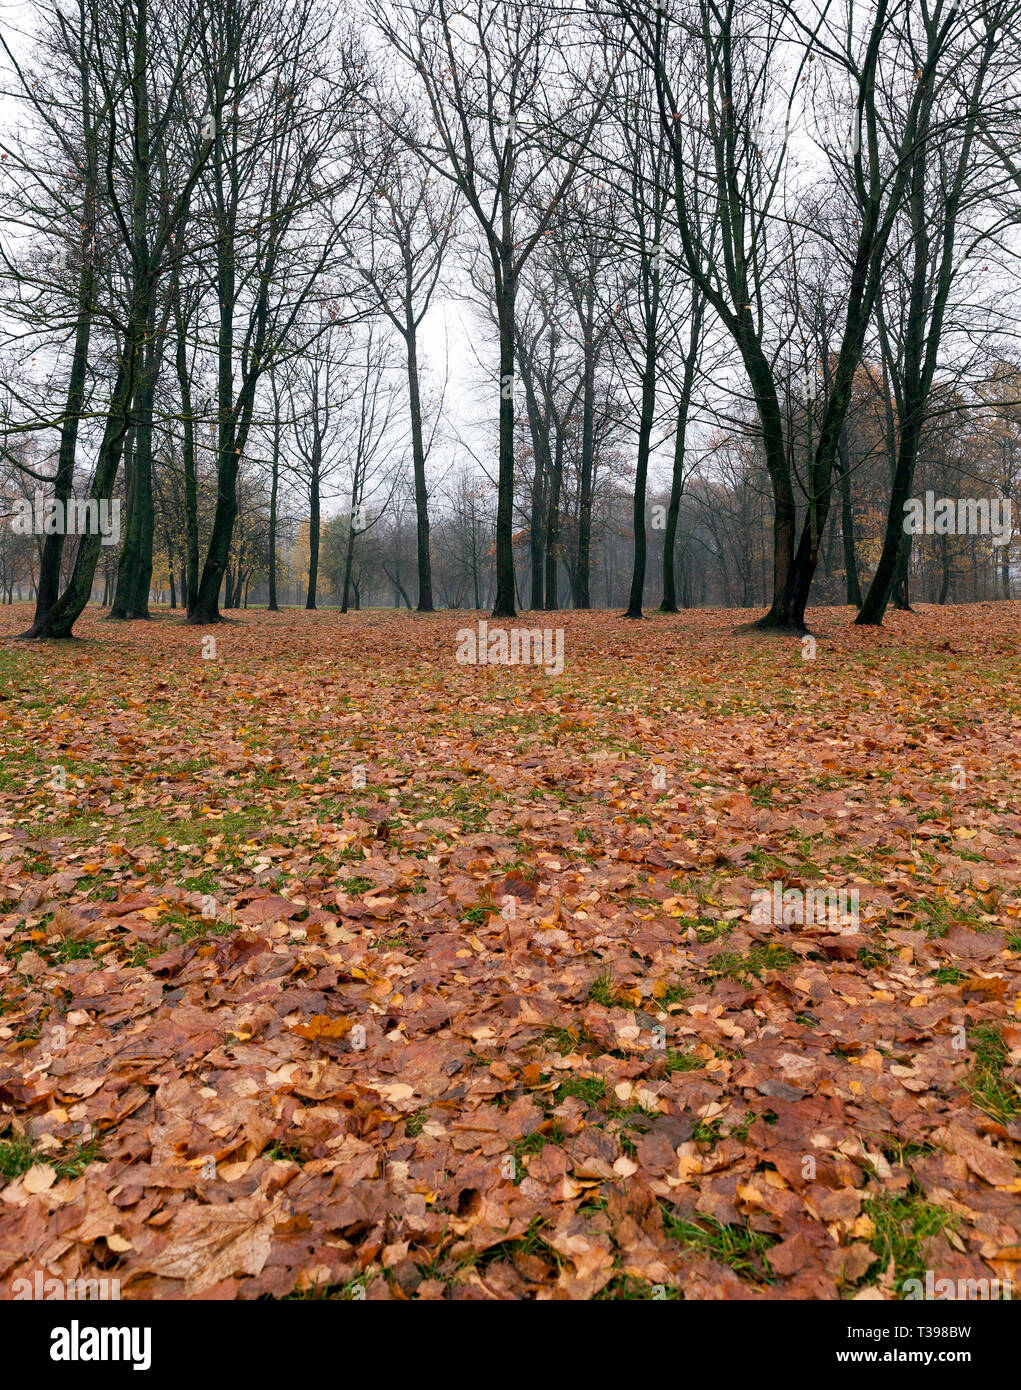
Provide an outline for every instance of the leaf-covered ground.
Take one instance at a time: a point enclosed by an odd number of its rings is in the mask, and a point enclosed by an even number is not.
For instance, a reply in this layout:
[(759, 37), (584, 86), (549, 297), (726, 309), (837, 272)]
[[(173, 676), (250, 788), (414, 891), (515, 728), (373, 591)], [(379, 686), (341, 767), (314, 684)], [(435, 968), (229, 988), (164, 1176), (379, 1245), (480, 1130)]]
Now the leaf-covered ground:
[[(565, 672), (457, 665), (455, 632), (475, 617), (252, 613), (216, 631), (217, 657), (203, 659), (203, 634), (165, 615), (150, 625), (84, 621), (77, 644), (0, 644), (0, 1290), (35, 1272), (119, 1279), (123, 1297), (617, 1298), (900, 1297), (908, 1277), (1004, 1278), (1021, 1274), (1021, 845), (1017, 603), (893, 614), (881, 632), (854, 629), (847, 609), (814, 612), (815, 661), (796, 642), (734, 632), (740, 613), (702, 612), (632, 624), (607, 614), (542, 615), (520, 623), (565, 627)], [(751, 893), (777, 880), (787, 887), (859, 889), (859, 931), (753, 922)], [(0, 633), (23, 629), (29, 610), (3, 608)]]

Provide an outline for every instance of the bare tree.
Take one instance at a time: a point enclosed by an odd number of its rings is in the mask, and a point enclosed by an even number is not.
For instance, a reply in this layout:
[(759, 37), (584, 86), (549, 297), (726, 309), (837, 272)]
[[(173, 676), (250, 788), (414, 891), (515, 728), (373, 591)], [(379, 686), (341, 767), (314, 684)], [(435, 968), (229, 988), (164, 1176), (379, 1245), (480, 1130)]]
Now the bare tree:
[(392, 5), (372, 0), (371, 11), (380, 32), (413, 70), (426, 103), (431, 127), (427, 135), (406, 129), (405, 137), (426, 164), (457, 187), (475, 218), (490, 263), (499, 329), (499, 447), (494, 616), (515, 615), (513, 538), (514, 448), (515, 301), (522, 270), (547, 228), (572, 179), (605, 101), (605, 89), (588, 101), (570, 71), (571, 21), (569, 13), (552, 3), (521, 4), (478, 0), (465, 6), (452, 0), (404, 0)]

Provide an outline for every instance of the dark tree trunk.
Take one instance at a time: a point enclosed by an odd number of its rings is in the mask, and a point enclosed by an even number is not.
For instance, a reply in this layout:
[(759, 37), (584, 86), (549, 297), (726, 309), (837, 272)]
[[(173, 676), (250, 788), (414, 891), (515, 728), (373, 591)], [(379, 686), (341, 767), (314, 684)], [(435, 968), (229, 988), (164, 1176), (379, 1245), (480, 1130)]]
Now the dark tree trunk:
[(316, 610), (320, 540), (320, 455), (321, 443), (317, 423), (313, 443), (313, 454), (309, 493), (310, 507), (309, 538), (309, 571), (307, 592), (305, 606), (306, 610)]
[(910, 534), (906, 534), (898, 549), (897, 564), (892, 594), (895, 609), (902, 611), (911, 612), (909, 580), (910, 572), (910, 557), (912, 538)]
[[(514, 296), (512, 252), (509, 235), (504, 237), (500, 255), (497, 299), (500, 343), (500, 389), (498, 493), (496, 527), (496, 589), (492, 614), (493, 618), (507, 618), (516, 616), (513, 532), (514, 455), (514, 370), (515, 362), (514, 339)], [(505, 222), (510, 223), (509, 207), (505, 212)]]
[(705, 297), (693, 286), (692, 294), (688, 349), (685, 357), (680, 396), (677, 405), (675, 442), (670, 493), (664, 538), (663, 565), (663, 597), (659, 610), (670, 613), (678, 611), (675, 582), (675, 552), (680, 503), (685, 483), (684, 473), (687, 423), (698, 359), (705, 308)]
[(199, 547), (196, 467), (191, 386), (188, 368), (186, 345), (186, 323), (179, 296), (174, 295), (174, 304), (176, 338), (175, 363), (182, 408), (182, 449), (185, 527), (185, 554), (182, 572), (182, 603), (188, 615), (192, 612), (198, 590), (199, 568)]
[[(98, 140), (93, 118), (91, 84), (92, 67), (84, 32), (79, 31), (78, 71), (81, 82), (81, 109), (85, 173), (81, 208), (82, 214), (79, 244), (81, 263), (78, 286), (76, 327), (54, 485), (54, 497), (64, 505), (72, 495), (78, 430), (84, 404), (95, 289), (95, 246), (98, 180)], [(23, 636), (32, 637), (40, 635), (50, 611), (59, 596), (65, 536), (61, 530), (45, 536), (43, 541), (33, 623)]]
[[(342, 613), (347, 613), (349, 609), (349, 603), (352, 587), (352, 575), (355, 532), (353, 516), (357, 506), (352, 499), (352, 518), (349, 526), (345, 559), (341, 609)], [(357, 595), (357, 585), (355, 591)]]
[(656, 371), (656, 349), (654, 328), (647, 343), (642, 386), (642, 400), (632, 512), (634, 539), (634, 551), (629, 603), (624, 617), (640, 620), (642, 615), (647, 557), (646, 503), (647, 477), (651, 438), (655, 415)]
[(149, 619), (148, 602), (153, 560), (154, 515), (152, 469), (152, 418), (157, 369), (157, 356), (152, 339), (152, 320), (150, 315), (146, 346), (142, 355), (142, 368), (136, 393), (136, 404), (133, 414), (131, 469), (128, 490), (125, 536), (119, 559), (113, 605), (109, 617), (116, 619)]
[[(217, 290), (220, 307), (218, 343), (218, 391), (217, 496), (209, 544), (189, 622), (196, 626), (220, 622), (218, 601), (228, 561), (237, 512), (237, 483), (242, 453), (247, 443), (258, 382), (262, 371), (269, 314), (269, 276), (263, 279), (255, 306), (247, 371), (236, 400), (233, 396), (233, 357), (236, 275), (231, 217), (221, 221), (217, 244)], [(217, 165), (216, 174), (223, 178), (222, 169)]]
[[(57, 470), (54, 482), (54, 497), (64, 506), (72, 494), (78, 429), (84, 403), (91, 327), (94, 274), (92, 266), (92, 250), (86, 248), (79, 288), (79, 308), (65, 409), (64, 423), (61, 429)], [(41, 635), (48, 616), (59, 594), (65, 535), (61, 530), (44, 536), (40, 558), (40, 571), (33, 624), (23, 635), (29, 638)]]
[(575, 608), (588, 610), (591, 606), (590, 585), (591, 551), (592, 498), (594, 455), (595, 403), (595, 346), (593, 340), (594, 312), (594, 289), (590, 289), (583, 324), (583, 355), (582, 445), (580, 463), (578, 536), (576, 570), (574, 581)]
[(533, 451), (533, 468), (530, 513), (529, 541), (530, 579), (530, 609), (540, 611), (545, 607), (543, 561), (543, 546), (546, 530), (543, 519), (547, 504), (544, 494), (546, 480), (551, 478), (552, 470), (549, 459), (549, 416), (542, 413), (537, 397), (533, 364), (526, 350), (519, 353), (521, 373), (525, 388), (527, 414)]
[(561, 514), (561, 497), (563, 473), (563, 432), (558, 428), (552, 466), (552, 474), (547, 515), (547, 530), (545, 548), (546, 571), (545, 576), (545, 611), (555, 611), (559, 608), (558, 591), (558, 567), (560, 552)]
[(530, 510), (529, 543), (530, 577), (530, 608), (534, 611), (541, 611), (544, 605), (543, 541), (544, 536), (543, 517), (543, 466), (540, 458), (536, 455), (534, 461)]
[(271, 378), (274, 413), (271, 464), (271, 482), (269, 520), (268, 592), (267, 611), (279, 611), (277, 591), (277, 551), (278, 505), (281, 430), (279, 399), (276, 376)]
[(434, 612), (430, 549), (430, 530), (428, 510), (428, 496), (425, 467), (425, 447), (421, 405), (416, 329), (410, 305), (407, 317), (408, 329), (406, 333), (407, 363), (412, 440), (416, 513), (416, 533), (419, 595), (417, 608), (419, 612)]
[[(146, 304), (142, 325), (136, 321), (130, 326), (114, 386), (89, 497), (107, 502), (112, 494), (121, 458), (128, 419), (137, 355), (144, 337), (144, 321), (148, 316)], [(101, 547), (101, 536), (97, 533), (89, 533), (80, 538), (74, 566), (66, 588), (51, 608), (36, 634), (40, 637), (66, 639), (72, 637), (74, 624), (88, 603)]]
[(862, 598), (856, 555), (852, 498), (850, 461), (845, 423), (841, 431), (841, 441), (838, 450), (838, 459), (840, 468), (841, 504), (841, 526), (846, 588), (846, 602), (860, 609)]

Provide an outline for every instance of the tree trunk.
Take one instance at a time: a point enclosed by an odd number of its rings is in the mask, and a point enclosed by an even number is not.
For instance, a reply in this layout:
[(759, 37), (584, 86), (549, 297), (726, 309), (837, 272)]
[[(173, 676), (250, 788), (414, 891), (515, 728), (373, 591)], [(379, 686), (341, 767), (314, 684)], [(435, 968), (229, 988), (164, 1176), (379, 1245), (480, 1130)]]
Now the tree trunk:
[(349, 607), (349, 601), (352, 584), (353, 551), (354, 545), (354, 533), (353, 514), (356, 506), (352, 501), (352, 520), (349, 526), (345, 562), (341, 611), (347, 614)]
[[(234, 257), (232, 217), (221, 221), (217, 243), (217, 291), (220, 307), (218, 342), (218, 388), (217, 497), (209, 544), (189, 622), (195, 626), (221, 622), (218, 600), (227, 565), (237, 513), (237, 481), (242, 453), (247, 441), (258, 383), (261, 373), (269, 314), (268, 297), (268, 277), (263, 279), (254, 310), (254, 326), (247, 358), (247, 372), (236, 400), (233, 396), (233, 357), (236, 272)], [(222, 169), (218, 164), (215, 173), (222, 178)]]
[(552, 470), (549, 459), (549, 428), (548, 409), (545, 418), (537, 400), (533, 365), (525, 350), (519, 354), (522, 379), (525, 387), (526, 407), (533, 452), (533, 468), (530, 511), (529, 538), (530, 582), (530, 609), (539, 612), (545, 607), (543, 560), (543, 543), (548, 527), (544, 526), (543, 515), (548, 503), (544, 495), (546, 479), (551, 479)]
[(317, 422), (315, 428), (309, 492), (310, 506), (309, 537), (309, 573), (305, 609), (316, 610), (320, 540), (320, 459), (321, 441)]
[[(54, 497), (61, 503), (66, 517), (66, 504), (72, 493), (78, 430), (84, 402), (92, 319), (92, 305), (94, 278), (92, 263), (93, 249), (85, 249), (83, 267), (79, 283), (78, 314), (63, 423), (60, 435), (57, 472), (54, 482)], [(41, 635), (48, 616), (59, 594), (65, 535), (63, 529), (44, 536), (40, 558), (40, 570), (33, 623), (23, 636), (29, 638)]]
[(595, 401), (595, 349), (593, 341), (594, 288), (590, 287), (587, 293), (586, 313), (583, 320), (583, 355), (582, 443), (580, 465), (578, 534), (575, 584), (575, 608), (588, 610), (591, 606), (590, 588), (591, 544)]
[(675, 551), (680, 502), (684, 487), (684, 467), (686, 455), (686, 429), (699, 353), (706, 298), (697, 288), (692, 287), (689, 338), (682, 376), (681, 391), (677, 406), (675, 442), (670, 493), (664, 538), (663, 565), (663, 597), (659, 611), (674, 613), (678, 612), (675, 579)]
[(646, 503), (647, 477), (651, 438), (655, 416), (656, 374), (656, 347), (654, 325), (647, 339), (642, 386), (642, 399), (638, 441), (638, 449), (632, 511), (634, 539), (633, 567), (628, 608), (624, 614), (626, 618), (641, 619), (642, 613), (647, 557)]
[(418, 612), (434, 612), (431, 566), (428, 497), (425, 468), (425, 448), (421, 406), (419, 370), (417, 358), (417, 337), (413, 314), (409, 305), (407, 317), (406, 343), (412, 442), (417, 532), (418, 595)]
[(274, 415), (271, 463), (271, 483), (269, 521), (268, 592), (267, 611), (279, 611), (277, 592), (277, 543), (279, 475), (281, 429), (278, 392), (276, 378), (272, 376), (271, 381)]
[[(144, 337), (144, 323), (148, 316), (146, 304), (142, 325), (133, 317), (122, 353), (89, 496), (97, 501), (109, 501), (116, 479), (124, 444), (138, 352)], [(50, 610), (36, 635), (45, 638), (68, 639), (72, 637), (74, 624), (88, 603), (101, 547), (101, 537), (97, 532), (81, 536), (72, 574), (67, 586)]]
[(911, 612), (909, 583), (910, 567), (910, 555), (912, 538), (910, 534), (905, 534), (904, 538), (898, 549), (897, 564), (893, 587), (892, 596), (895, 609), (902, 611)]
[(178, 294), (174, 298), (176, 340), (175, 363), (182, 408), (182, 449), (185, 525), (185, 558), (182, 570), (182, 602), (188, 616), (192, 613), (198, 590), (199, 566), (199, 551), (196, 468), (191, 386), (188, 370), (186, 346), (186, 323)]
[(559, 608), (558, 593), (558, 567), (560, 551), (560, 538), (561, 522), (560, 515), (563, 472), (563, 432), (558, 428), (555, 447), (547, 515), (547, 530), (545, 548), (545, 611), (555, 611)]
[[(514, 296), (512, 250), (509, 239), (505, 236), (501, 250), (501, 280), (497, 298), (500, 342), (500, 388), (498, 493), (496, 527), (496, 590), (492, 614), (493, 618), (511, 618), (516, 615), (513, 537), (514, 447), (514, 364)], [(509, 222), (509, 210), (504, 219)]]
[(152, 339), (152, 318), (151, 314), (137, 390), (132, 433), (133, 445), (124, 542), (120, 553), (113, 605), (109, 617), (115, 619), (149, 619), (148, 600), (152, 569), (152, 553), (154, 530), (154, 512), (152, 482), (152, 416), (157, 370), (157, 356)]
[(855, 546), (850, 463), (845, 423), (841, 431), (841, 441), (838, 450), (838, 459), (840, 467), (841, 503), (841, 523), (846, 589), (846, 602), (860, 609), (862, 602), (862, 597), (858, 572)]

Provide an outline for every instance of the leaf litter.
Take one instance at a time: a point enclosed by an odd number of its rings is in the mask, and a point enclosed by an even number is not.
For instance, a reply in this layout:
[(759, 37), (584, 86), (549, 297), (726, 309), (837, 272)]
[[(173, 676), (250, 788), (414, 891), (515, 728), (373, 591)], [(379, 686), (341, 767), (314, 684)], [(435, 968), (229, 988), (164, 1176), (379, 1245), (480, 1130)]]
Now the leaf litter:
[[(389, 1299), (895, 1298), (908, 1278), (1014, 1279), (1021, 1256), (1021, 964), (1016, 603), (898, 613), (878, 632), (853, 628), (847, 610), (818, 610), (816, 660), (789, 641), (733, 632), (734, 615), (700, 611), (633, 624), (607, 614), (542, 615), (565, 629), (565, 671), (456, 664), (457, 615), (250, 613), (217, 633), (217, 659), (202, 660), (200, 633), (165, 618), (144, 626), (85, 621), (82, 643), (0, 651), (0, 1295), (33, 1274), (118, 1280), (122, 1298), (365, 1297)], [(756, 921), (755, 892), (857, 891), (857, 922)], [(24, 616), (6, 608), (0, 622), (13, 635)]]

